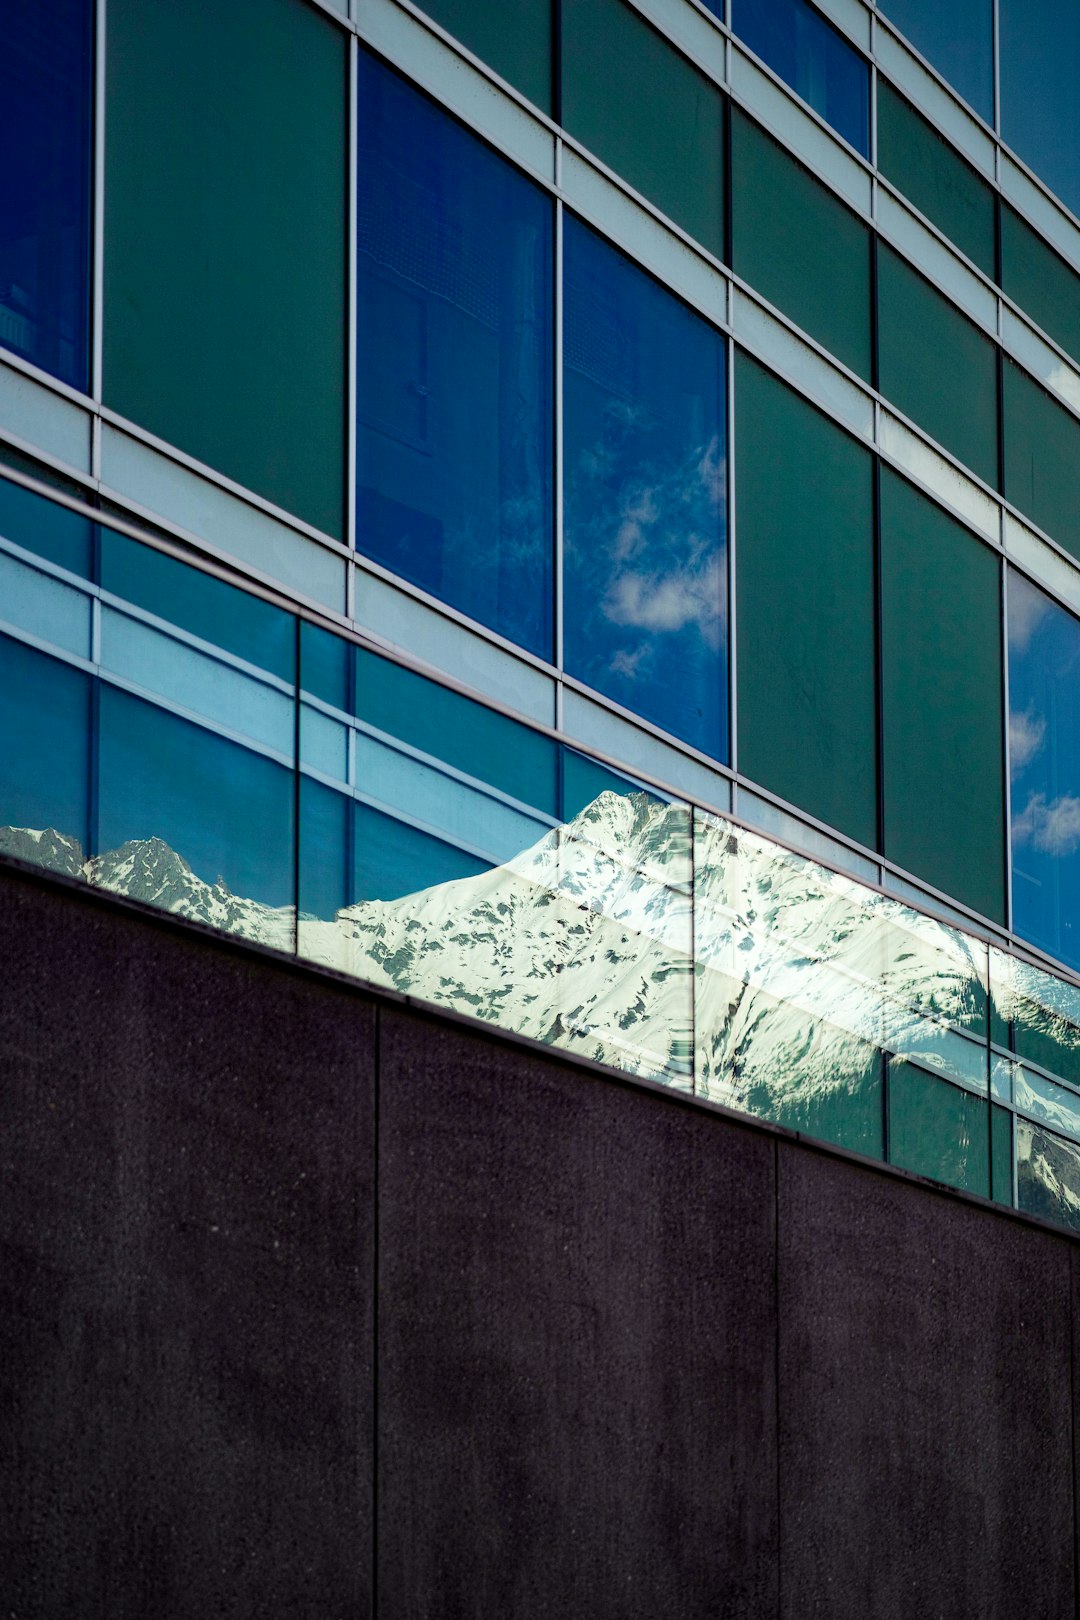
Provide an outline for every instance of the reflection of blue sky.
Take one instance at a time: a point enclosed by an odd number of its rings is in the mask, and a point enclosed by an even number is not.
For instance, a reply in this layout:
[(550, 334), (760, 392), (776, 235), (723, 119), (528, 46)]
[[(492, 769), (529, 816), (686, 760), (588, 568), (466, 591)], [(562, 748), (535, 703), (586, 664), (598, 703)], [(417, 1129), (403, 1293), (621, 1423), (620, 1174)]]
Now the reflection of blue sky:
[(727, 630), (726, 481), (723, 350), (718, 333), (582, 227), (574, 227), (567, 239), (566, 500), (565, 653), (569, 672), (715, 756), (726, 755), (726, 652)]
[(1080, 965), (1080, 692), (1080, 623), (1018, 574), (1009, 573), (1010, 770), (1012, 783), (1012, 824), (1014, 924), (1019, 933), (1065, 960)]

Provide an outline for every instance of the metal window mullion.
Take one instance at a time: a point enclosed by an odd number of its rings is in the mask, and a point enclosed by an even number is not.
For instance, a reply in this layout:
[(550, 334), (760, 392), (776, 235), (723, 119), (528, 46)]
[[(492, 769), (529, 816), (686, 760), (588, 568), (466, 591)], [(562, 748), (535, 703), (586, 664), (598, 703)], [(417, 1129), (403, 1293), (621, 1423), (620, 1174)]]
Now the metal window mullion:
[[(564, 671), (564, 380), (564, 206), (560, 197), (555, 200), (554, 330), (554, 582), (556, 687), (555, 692), (555, 726), (560, 732), (563, 728), (564, 689), (562, 678)], [(561, 184), (562, 142), (557, 139), (555, 145), (555, 175), (557, 184)]]
[[(354, 564), (357, 548), (356, 515), (357, 449), (358, 329), (357, 199), (358, 179), (358, 42), (355, 33), (349, 37), (349, 66), (348, 105), (349, 109), (347, 218), (348, 222), (347, 258), (347, 344), (346, 515), (345, 535), (351, 556), (346, 569), (346, 616), (352, 620), (355, 616), (356, 571)], [(350, 0), (350, 15), (355, 1)]]

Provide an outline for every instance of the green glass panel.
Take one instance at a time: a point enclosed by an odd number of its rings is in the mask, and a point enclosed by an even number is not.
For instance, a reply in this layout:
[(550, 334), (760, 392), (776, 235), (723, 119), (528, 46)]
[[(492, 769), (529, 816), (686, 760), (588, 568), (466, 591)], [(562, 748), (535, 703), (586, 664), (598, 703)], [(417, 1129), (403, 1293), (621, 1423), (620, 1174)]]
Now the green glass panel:
[(993, 487), (997, 487), (996, 359), (993, 343), (890, 249), (881, 243), (878, 262), (879, 334), (879, 384), (882, 394)]
[(599, 158), (718, 257), (724, 257), (723, 149), (724, 143), (724, 97), (720, 91), (622, 0), (565, 0), (562, 19), (562, 112), (564, 126)]
[(996, 921), (1004, 922), (1005, 877), (1003, 676), (999, 561), (986, 547), (894, 472), (883, 467), (881, 487), (884, 854), (909, 871)]
[(552, 0), (422, 0), (424, 9), (442, 26), (545, 112), (552, 113)]
[(115, 0), (108, 6), (104, 390), (106, 403), (175, 445), (335, 537), (342, 537), (345, 464), (347, 67), (346, 35), (314, 8), (290, 0), (185, 0), (149, 7), (141, 0)]
[(739, 764), (744, 774), (870, 847), (875, 843), (877, 822), (872, 458), (854, 441), (759, 366), (740, 354), (736, 366), (736, 435)]
[(741, 112), (734, 112), (732, 124), (732, 252), (734, 269), (813, 337), (867, 380), (871, 371), (871, 315), (869, 231), (844, 205)]
[(1012, 1174), (1013, 1164), (1012, 1115), (1009, 1110), (996, 1104), (991, 1104), (991, 1196), (995, 1201), (1011, 1206), (1013, 1202)]
[(1075, 556), (1080, 557), (1080, 422), (1014, 363), (1006, 359), (1003, 372), (1005, 496)]
[(877, 152), (880, 171), (927, 217), (991, 278), (995, 273), (994, 192), (948, 142), (887, 83), (879, 78), (877, 108)]
[[(790, 1092), (780, 1085), (750, 1089), (745, 1104), (747, 1111), (789, 1129), (880, 1160), (884, 1155), (884, 1125), (882, 1101), (882, 1066), (880, 1053), (866, 1046), (859, 1048), (853, 1044), (852, 1059), (861, 1051), (866, 1065), (860, 1072), (849, 1071), (830, 1087), (811, 1088), (791, 1085)], [(778, 1024), (783, 1019), (783, 1003), (775, 1003)]]
[(890, 1163), (981, 1196), (989, 1196), (990, 1131), (987, 1100), (910, 1064), (892, 1060), (888, 1069)]
[(1073, 1143), (1021, 1117), (1016, 1118), (1017, 1206), (1025, 1212), (1074, 1230), (1080, 1230), (1080, 1147)]
[(1053, 338), (1074, 356), (1080, 357), (1080, 276), (1029, 226), (1004, 202), (1001, 211), (1001, 284), (1004, 290)]

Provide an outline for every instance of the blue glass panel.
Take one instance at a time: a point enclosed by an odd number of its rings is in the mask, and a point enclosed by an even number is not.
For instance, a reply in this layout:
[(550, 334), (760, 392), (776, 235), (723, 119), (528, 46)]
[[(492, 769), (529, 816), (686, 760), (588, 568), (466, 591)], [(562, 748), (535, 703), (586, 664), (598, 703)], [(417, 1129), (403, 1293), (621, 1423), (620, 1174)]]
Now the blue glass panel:
[(584, 226), (568, 217), (565, 240), (565, 661), (568, 672), (717, 759), (727, 756), (727, 693), (726, 434), (724, 345), (716, 331)]
[(0, 343), (79, 389), (87, 386), (92, 53), (92, 0), (0, 0), (0, 277)]
[[(888, 17), (940, 73), (989, 124), (993, 124), (993, 0), (950, 0), (946, 5), (940, 0), (885, 0), (882, 9)], [(1030, 9), (1029, 0), (1003, 0), (1003, 13), (1011, 3), (1026, 17)], [(1052, 9), (1061, 10), (1057, 0), (1049, 0)]]
[(285, 611), (148, 546), (105, 529), (101, 535), (101, 586), (106, 590), (283, 679), (293, 682), (295, 666), (295, 618)]
[(1080, 98), (1076, 95), (1080, 76), (1080, 7), (1057, 0), (1001, 0), (1000, 14), (1001, 135), (1074, 212), (1080, 214)]
[(6, 480), (0, 479), (0, 535), (9, 540), (85, 578), (91, 578), (93, 525), (89, 519)]
[[(863, 57), (823, 16), (804, 0), (733, 0), (732, 27), (745, 43), (864, 157), (869, 157), (869, 66)], [(706, 0), (719, 17), (723, 12), (723, 0)]]
[(77, 876), (88, 841), (88, 784), (90, 753), (90, 677), (66, 665), (0, 634), (0, 851)]
[(1080, 967), (1080, 622), (1011, 569), (1008, 578), (1009, 716), (1014, 927), (1021, 936), (1075, 967)]
[[(220, 898), (227, 913), (229, 896), (270, 908), (286, 907), (293, 901), (293, 773), (269, 759), (103, 683), (100, 708), (98, 849), (103, 862), (97, 881), (149, 902), (228, 927), (228, 916), (218, 916), (209, 889), (220, 882), (228, 893)], [(262, 927), (247, 928), (240, 917), (238, 931), (267, 933)]]
[(552, 740), (453, 691), (357, 647), (356, 701), (360, 717), (375, 727), (537, 809), (556, 814), (556, 745)]
[(561, 753), (562, 775), (562, 819), (568, 822), (594, 802), (602, 793), (609, 792), (626, 795), (642, 791), (637, 784), (591, 759), (568, 748), (562, 748)]
[(553, 213), (545, 195), (396, 75), (361, 54), (359, 87), (357, 545), (363, 553), (475, 619), (544, 657), (551, 657), (553, 607)]

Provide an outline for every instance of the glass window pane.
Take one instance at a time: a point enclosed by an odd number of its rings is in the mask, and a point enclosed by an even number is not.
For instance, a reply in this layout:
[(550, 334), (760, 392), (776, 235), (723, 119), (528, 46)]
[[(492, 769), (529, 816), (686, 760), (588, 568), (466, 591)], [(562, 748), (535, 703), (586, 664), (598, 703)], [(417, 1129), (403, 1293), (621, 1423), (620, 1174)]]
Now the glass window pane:
[(1080, 9), (1061, 0), (1000, 0), (999, 43), (1001, 90), (1001, 131), (1004, 139), (1074, 213), (1080, 212), (1080, 102), (1075, 91), (1080, 75)]
[(88, 845), (88, 791), (90, 760), (90, 678), (82, 672), (0, 634), (0, 852), (76, 877), (81, 876)]
[(879, 382), (881, 393), (992, 487), (997, 487), (997, 415), (996, 360), (993, 342), (882, 242), (878, 256)]
[(199, 0), (148, 6), (141, 0), (112, 0), (108, 7), (104, 386), (106, 403), (158, 435), (331, 535), (342, 537), (345, 476), (347, 53), (345, 33), (315, 8), (287, 0)]
[(1003, 371), (1004, 457), (1004, 490), (1006, 497), (1069, 551), (1080, 558), (1080, 421), (1006, 356)]
[(100, 704), (98, 852), (92, 881), (153, 905), (285, 949), (292, 949), (294, 773), (275, 761), (102, 682)]
[[(732, 0), (732, 27), (748, 46), (864, 157), (869, 157), (869, 66), (859, 52), (818, 12), (804, 0)], [(705, 0), (715, 14), (723, 18), (723, 0)]]
[(84, 578), (91, 578), (93, 525), (91, 520), (7, 480), (0, 479), (0, 536), (55, 563)]
[(984, 1197), (989, 1195), (990, 1122), (988, 1101), (912, 1064), (893, 1060), (888, 1067), (890, 1163)]
[(80, 389), (88, 387), (92, 65), (93, 0), (5, 0), (0, 6), (0, 174), (0, 342), (51, 374)]
[(991, 1171), (992, 1183), (991, 1196), (995, 1201), (1013, 1206), (1013, 1114), (1007, 1109), (992, 1103), (991, 1108)]
[(146, 545), (106, 529), (101, 531), (100, 582), (103, 589), (289, 682), (295, 682), (295, 618), (286, 611)]
[(719, 258), (725, 255), (723, 191), (724, 95), (622, 0), (569, 0), (562, 10), (562, 112), (565, 128), (618, 174)]
[(878, 78), (877, 137), (878, 164), (883, 174), (974, 263), (992, 278), (995, 274), (995, 240), (994, 191), (959, 155), (949, 142), (882, 78)]
[(1001, 203), (1001, 226), (1002, 287), (1045, 331), (1075, 357), (1080, 357), (1080, 276), (1017, 214), (1007, 204)]
[(938, 0), (888, 0), (882, 10), (941, 74), (989, 124), (993, 124), (993, 0), (953, 0), (944, 5)]
[(824, 187), (738, 109), (732, 120), (732, 249), (734, 270), (867, 381), (871, 370), (870, 238), (868, 229)]
[(1080, 622), (1011, 568), (1008, 576), (1009, 712), (1014, 928), (1024, 938), (1074, 967), (1080, 967), (1080, 681)]
[(999, 562), (994, 554), (890, 469), (881, 469), (882, 622), (884, 793), (884, 853), (903, 867), (994, 920), (1004, 922), (1005, 874), (1002, 660)]
[(1080, 1147), (1022, 1118), (1016, 1117), (1017, 1205), (1023, 1211), (1074, 1230), (1080, 1230)]
[(423, 8), (440, 24), (544, 111), (552, 113), (552, 0), (423, 0)]
[(564, 405), (565, 478), (564, 653), (567, 672), (715, 758), (727, 757), (726, 429), (724, 344), (720, 334), (583, 225), (568, 216), (565, 230)]
[(547, 196), (391, 71), (361, 53), (359, 90), (358, 439), (357, 545), (366, 555), (512, 640), (549, 659), (553, 651), (553, 209)]
[(357, 713), (371, 725), (537, 809), (554, 814), (557, 808), (557, 746), (552, 739), (403, 667), (360, 649), (355, 649)]
[(871, 848), (877, 837), (873, 504), (871, 455), (757, 364), (739, 354), (736, 367), (738, 534), (737, 563), (739, 707), (739, 766), (746, 775)]

